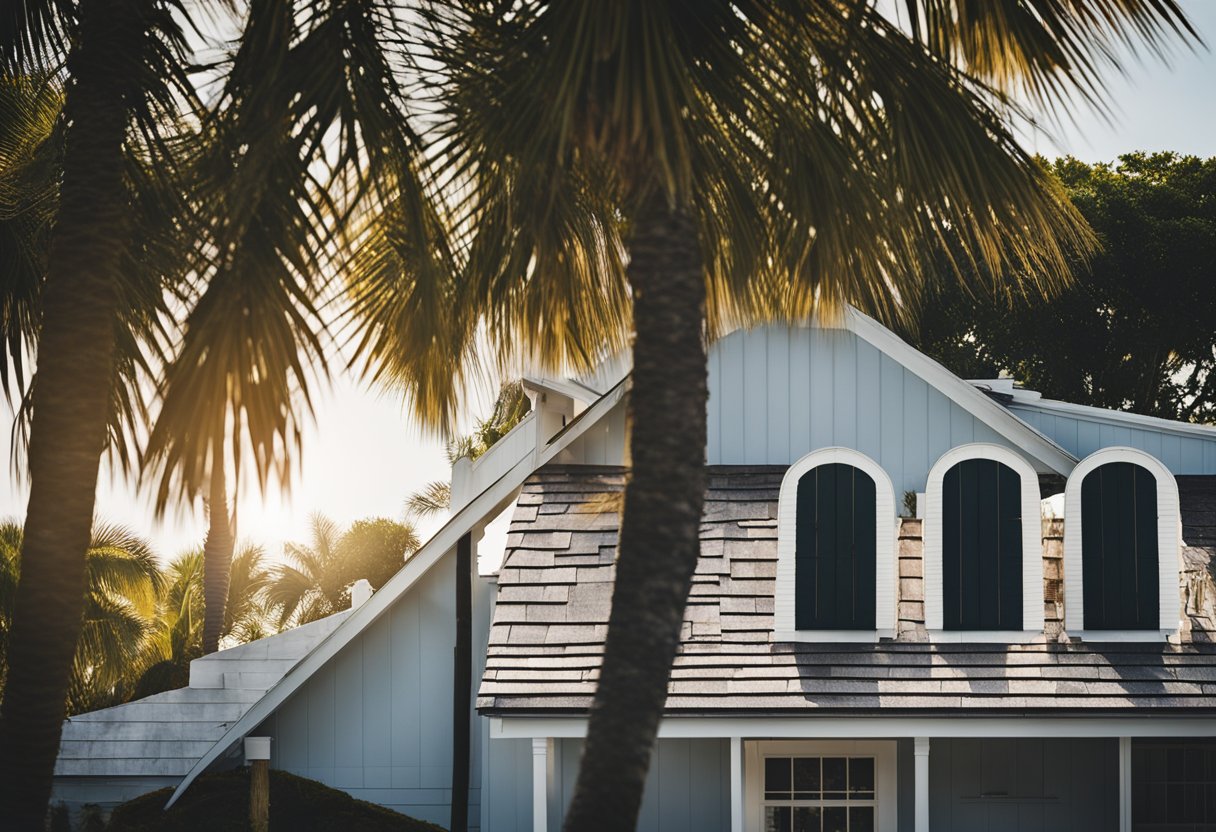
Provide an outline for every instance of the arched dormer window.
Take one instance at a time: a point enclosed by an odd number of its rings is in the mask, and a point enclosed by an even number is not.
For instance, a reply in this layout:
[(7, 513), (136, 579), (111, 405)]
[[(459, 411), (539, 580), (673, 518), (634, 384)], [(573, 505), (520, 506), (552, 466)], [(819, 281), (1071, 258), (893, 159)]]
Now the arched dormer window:
[(1145, 452), (1125, 447), (1110, 447), (1095, 452), (1078, 464), (1067, 481), (1065, 492), (1065, 625), (1070, 635), (1095, 640), (1159, 640), (1177, 630), (1181, 611), (1179, 584), (1180, 554), (1180, 520), (1178, 490), (1174, 476), (1160, 461)]
[(1044, 617), (1040, 498), (1037, 474), (1025, 460), (1006, 447), (976, 442), (951, 449), (934, 464), (928, 476), (924, 540), (925, 596), (926, 627), (934, 640), (1006, 640), (1032, 637), (1042, 632)]
[(889, 476), (873, 459), (847, 448), (827, 448), (812, 452), (792, 465), (783, 479), (778, 506), (778, 564), (775, 606), (775, 635), (778, 640), (871, 641), (894, 635), (896, 596), (895, 540), (896, 524), (894, 493)]

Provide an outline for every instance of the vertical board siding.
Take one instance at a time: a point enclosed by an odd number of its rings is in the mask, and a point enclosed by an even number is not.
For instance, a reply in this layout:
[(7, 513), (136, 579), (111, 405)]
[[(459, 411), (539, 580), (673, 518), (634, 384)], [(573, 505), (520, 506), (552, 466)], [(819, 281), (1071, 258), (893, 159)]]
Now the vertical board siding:
[[(451, 664), (454, 646), (453, 559), (446, 559), (437, 564), (393, 609), (361, 634), (310, 679), (268, 719), (263, 729), (272, 737), (272, 765), (346, 791), (353, 795), (417, 818), (445, 825), (449, 819), (452, 748), (451, 715)], [(470, 822), (480, 826), (479, 791), (470, 789)], [(480, 784), (479, 742), (475, 736), (472, 783)], [(529, 763), (521, 768), (530, 775), (530, 746), (526, 748)], [(510, 757), (509, 743), (501, 750)]]
[(857, 449), (877, 460), (890, 475), (899, 498), (904, 491), (924, 491), (929, 466), (948, 449), (972, 441), (989, 441), (1010, 448), (1012, 444), (903, 366), (847, 330), (772, 326), (738, 331), (715, 343), (710, 349), (709, 376), (710, 393), (707, 458), (710, 464), (790, 464), (815, 449), (837, 445)]
[(1098, 417), (1046, 412), (1031, 405), (1015, 405), (1009, 407), (1012, 412), (1080, 459), (1104, 447), (1125, 446), (1144, 451), (1158, 459), (1175, 475), (1199, 474), (1216, 475), (1216, 436), (1209, 438), (1179, 434), (1166, 428), (1110, 423), (1104, 423)]
[[(647, 776), (636, 832), (730, 832), (729, 739), (660, 739), (657, 743)], [(582, 744), (579, 739), (563, 739), (555, 742), (548, 823), (550, 832), (560, 832), (563, 816), (573, 796)], [(498, 832), (497, 819), (493, 832)]]

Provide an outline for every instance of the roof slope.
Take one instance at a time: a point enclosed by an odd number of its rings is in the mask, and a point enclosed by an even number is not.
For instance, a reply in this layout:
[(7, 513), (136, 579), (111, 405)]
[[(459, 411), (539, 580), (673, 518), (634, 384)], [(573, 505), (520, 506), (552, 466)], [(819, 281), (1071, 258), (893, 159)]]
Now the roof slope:
[[(783, 467), (711, 466), (701, 535), (702, 546), (666, 705), (669, 712), (852, 710), (880, 708), (917, 711), (966, 708), (973, 711), (1187, 709), (1216, 709), (1216, 646), (1080, 644), (958, 645), (886, 642), (876, 645), (772, 642), (776, 555), (776, 505)], [(478, 707), (489, 714), (585, 711), (593, 695), (607, 629), (624, 473), (621, 469), (548, 466), (529, 479), (519, 498), (503, 567)], [(1185, 522), (1204, 520), (1209, 534), (1216, 530), (1216, 480), (1182, 478)], [(1202, 545), (1187, 550), (1210, 561), (1214, 550)]]
[(110, 708), (70, 717), (65, 723), (54, 773), (58, 776), (180, 776), (185, 774), (267, 691), (349, 615), (345, 611), (280, 634), (205, 656), (191, 662), (190, 685)]

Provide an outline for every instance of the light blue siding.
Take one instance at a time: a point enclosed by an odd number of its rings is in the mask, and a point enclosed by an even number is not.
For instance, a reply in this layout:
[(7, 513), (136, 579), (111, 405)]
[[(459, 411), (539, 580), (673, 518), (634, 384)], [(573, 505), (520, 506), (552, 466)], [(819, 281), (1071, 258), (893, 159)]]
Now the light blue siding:
[[(360, 799), (378, 803), (414, 817), (446, 825), (450, 814), (452, 749), (451, 679), (454, 642), (453, 557), (440, 562), (403, 598), (314, 675), (257, 730), (273, 737), (271, 765), (346, 791)], [(481, 749), (484, 741), (480, 719), (471, 713), (473, 722), (470, 785), (470, 825), (480, 828)], [(489, 613), (488, 588), (477, 580), (474, 597), (474, 681), (480, 678)]]
[[(658, 741), (648, 774), (637, 832), (726, 832), (730, 829), (729, 739), (663, 739)], [(560, 832), (562, 816), (573, 795), (582, 741), (566, 739), (555, 742), (548, 816), (550, 832)], [(530, 780), (523, 784), (530, 795)], [(497, 817), (494, 832), (498, 832)]]
[(884, 466), (898, 491), (924, 491), (929, 468), (942, 453), (959, 444), (984, 440), (1012, 448), (1012, 444), (902, 365), (847, 330), (765, 327), (734, 332), (710, 348), (707, 460), (711, 464), (789, 464), (816, 448), (838, 445), (861, 450)]
[(1053, 412), (1028, 404), (1014, 404), (1010, 408), (1014, 414), (1049, 437), (1078, 458), (1082, 458), (1102, 448), (1116, 445), (1137, 448), (1157, 458), (1175, 475), (1216, 474), (1216, 437), (1195, 436), (1172, 430), (1167, 426), (1131, 425), (1102, 420), (1101, 414), (1087, 415)]

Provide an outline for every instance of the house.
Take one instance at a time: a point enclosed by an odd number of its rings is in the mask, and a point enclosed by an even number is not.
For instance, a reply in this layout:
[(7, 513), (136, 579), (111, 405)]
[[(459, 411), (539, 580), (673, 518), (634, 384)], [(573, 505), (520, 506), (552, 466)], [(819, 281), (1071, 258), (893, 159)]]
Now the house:
[[(836, 326), (764, 327), (732, 333), (711, 346), (707, 493), (698, 564), (642, 811), (642, 830), (973, 832), (977, 830), (1216, 830), (1216, 429), (1051, 401), (1004, 381), (962, 381), (870, 319), (851, 310)], [(454, 470), (452, 518), (379, 592), (347, 613), (193, 662), (190, 687), (68, 720), (56, 773), (56, 799), (109, 805), (167, 784), (181, 795), (201, 772), (240, 763), (244, 736), (272, 737), (272, 764), (421, 818), (448, 823), (452, 782), (454, 599), (458, 547), (506, 510), (511, 524), (500, 569), (474, 576), (471, 825), (491, 832), (556, 831), (573, 786), (608, 621), (625, 459), (627, 372), (608, 365), (594, 379), (528, 379), (534, 411), (489, 453)]]

